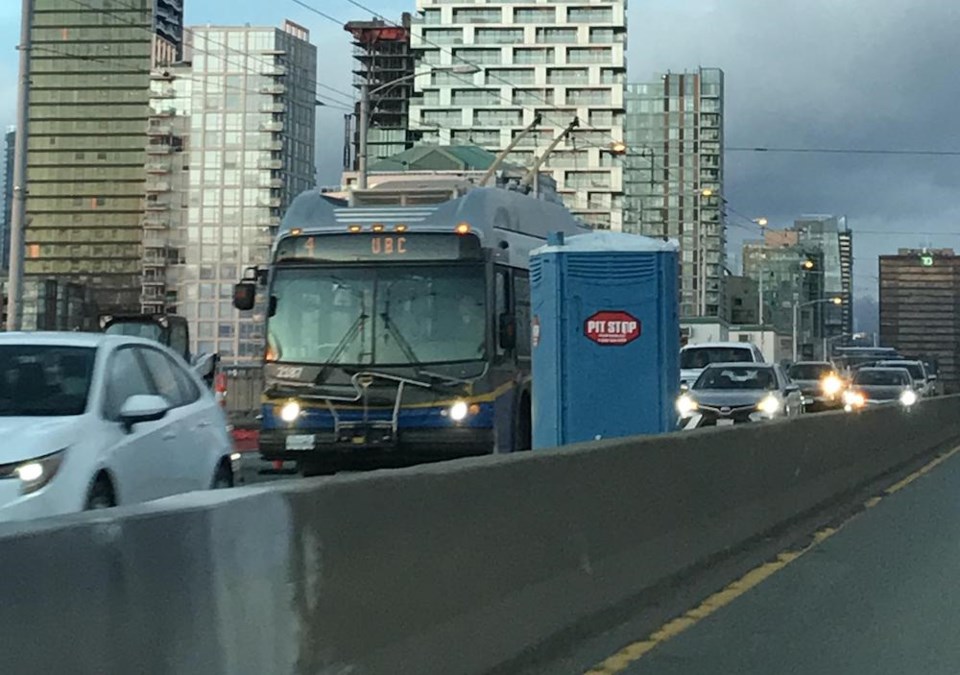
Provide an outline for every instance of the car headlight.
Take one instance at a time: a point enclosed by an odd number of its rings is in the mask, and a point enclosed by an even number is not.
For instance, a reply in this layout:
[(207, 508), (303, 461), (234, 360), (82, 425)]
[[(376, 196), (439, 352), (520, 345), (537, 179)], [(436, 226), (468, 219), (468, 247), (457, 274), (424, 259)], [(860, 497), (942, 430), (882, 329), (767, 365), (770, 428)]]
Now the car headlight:
[(16, 467), (14, 471), (20, 482), (20, 491), (22, 495), (33, 493), (46, 486), (54, 477), (58, 471), (62, 462), (64, 450), (25, 462)]
[(848, 391), (844, 393), (843, 399), (845, 406), (850, 409), (859, 408), (864, 406), (866, 402), (865, 396), (861, 393), (856, 391)]
[(684, 394), (679, 396), (676, 402), (676, 410), (681, 417), (687, 417), (697, 410), (699, 406), (695, 400), (690, 395)]
[(761, 412), (768, 415), (774, 415), (780, 412), (782, 404), (778, 398), (772, 395), (768, 395), (760, 401), (757, 406), (757, 409)]
[(831, 397), (835, 396), (843, 389), (843, 383), (841, 379), (834, 375), (829, 375), (821, 381), (821, 388), (824, 394)]
[(283, 421), (289, 423), (295, 422), (299, 417), (301, 413), (301, 405), (296, 401), (290, 401), (284, 404), (280, 411), (280, 416)]
[(453, 421), (458, 422), (463, 421), (469, 415), (469, 405), (464, 401), (457, 401), (452, 405), (451, 405), (448, 411), (448, 415)]
[(900, 396), (900, 403), (906, 407), (910, 407), (916, 403), (918, 398), (916, 393), (911, 390), (905, 390)]

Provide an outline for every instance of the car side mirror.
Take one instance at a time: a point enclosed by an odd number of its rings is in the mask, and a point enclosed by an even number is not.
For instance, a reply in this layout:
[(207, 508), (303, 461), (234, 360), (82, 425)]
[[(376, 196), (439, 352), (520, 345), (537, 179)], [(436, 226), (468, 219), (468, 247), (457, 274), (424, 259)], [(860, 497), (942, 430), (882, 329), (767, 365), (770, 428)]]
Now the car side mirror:
[(160, 420), (166, 415), (171, 407), (164, 397), (153, 395), (133, 395), (126, 400), (121, 408), (119, 418), (125, 429), (129, 434), (135, 424)]
[(689, 386), (686, 382), (682, 382), (680, 385), (680, 391), (681, 393), (685, 393), (689, 391), (690, 387)]
[(502, 313), (499, 318), (498, 325), (498, 338), (501, 349), (508, 351), (514, 349), (516, 345), (516, 324), (515, 319), (512, 314)]
[(785, 388), (785, 392), (789, 394), (790, 393), (795, 393), (800, 391), (800, 387), (794, 383), (789, 383)]
[(196, 374), (209, 384), (212, 380), (215, 374), (216, 368), (219, 358), (217, 354), (201, 354), (194, 358), (193, 367)]

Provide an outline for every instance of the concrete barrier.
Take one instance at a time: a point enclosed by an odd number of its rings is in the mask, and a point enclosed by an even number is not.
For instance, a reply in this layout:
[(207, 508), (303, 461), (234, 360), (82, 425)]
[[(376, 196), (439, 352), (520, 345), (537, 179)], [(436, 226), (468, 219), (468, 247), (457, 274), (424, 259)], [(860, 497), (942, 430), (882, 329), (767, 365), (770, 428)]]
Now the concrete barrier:
[(683, 570), (825, 504), (914, 457), (960, 442), (960, 398), (929, 400), (909, 414), (894, 408), (855, 415), (812, 416), (789, 422), (593, 444), (551, 452), (476, 459), (404, 470), (184, 496), (115, 512), (0, 528), (0, 632), (4, 637), (4, 672), (277, 674), (482, 673)]

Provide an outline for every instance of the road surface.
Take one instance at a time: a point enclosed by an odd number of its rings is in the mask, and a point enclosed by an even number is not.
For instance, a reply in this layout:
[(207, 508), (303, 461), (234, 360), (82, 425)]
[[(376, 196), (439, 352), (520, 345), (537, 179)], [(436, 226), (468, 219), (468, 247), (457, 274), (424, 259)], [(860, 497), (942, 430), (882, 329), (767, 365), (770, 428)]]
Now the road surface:
[[(529, 675), (534, 673), (608, 675), (904, 675), (955, 675), (960, 672), (960, 452), (959, 448), (929, 464), (865, 502), (866, 508), (834, 527), (821, 529), (816, 535), (748, 565), (722, 582), (697, 583), (670, 591), (685, 602), (668, 610), (652, 606), (639, 608), (619, 626), (602, 634), (572, 640), (550, 659), (517, 671)], [(672, 605), (675, 598), (652, 605)]]

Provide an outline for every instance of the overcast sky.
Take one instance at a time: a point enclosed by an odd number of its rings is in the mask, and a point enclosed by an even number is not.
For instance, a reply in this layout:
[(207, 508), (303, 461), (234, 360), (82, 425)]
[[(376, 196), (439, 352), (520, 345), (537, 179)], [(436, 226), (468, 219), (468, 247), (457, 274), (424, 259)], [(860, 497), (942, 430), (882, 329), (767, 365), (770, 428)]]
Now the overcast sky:
[[(630, 0), (628, 62), (630, 81), (647, 81), (656, 71), (694, 69), (699, 65), (723, 67), (726, 75), (726, 197), (733, 210), (748, 217), (767, 216), (772, 226), (785, 226), (802, 213), (845, 214), (855, 233), (855, 275), (858, 295), (876, 296), (877, 255), (904, 246), (960, 247), (960, 201), (956, 193), (960, 169), (960, 156), (932, 157), (832, 154), (796, 154), (733, 152), (728, 148), (757, 147), (899, 150), (958, 150), (956, 102), (960, 100), (960, 77), (956, 76), (960, 52), (956, 36), (960, 10), (952, 0), (803, 0)], [(310, 27), (313, 41), (321, 46), (319, 82), (349, 93), (351, 46), (340, 26), (287, 0), (185, 0), (188, 23), (245, 23), (278, 25), (286, 17)], [(12, 46), (0, 58), (0, 121), (12, 123), (15, 86), (18, 2), (0, 0), (0, 43)], [(321, 109), (318, 160), (321, 183), (338, 183), (342, 151), (343, 109)], [(345, 0), (303, 0), (339, 21), (366, 18), (363, 12)], [(363, 0), (359, 2), (392, 19), (414, 8), (414, 0)], [(751, 230), (741, 217), (729, 214), (731, 248)], [(326, 101), (348, 103), (343, 97), (321, 89)]]

